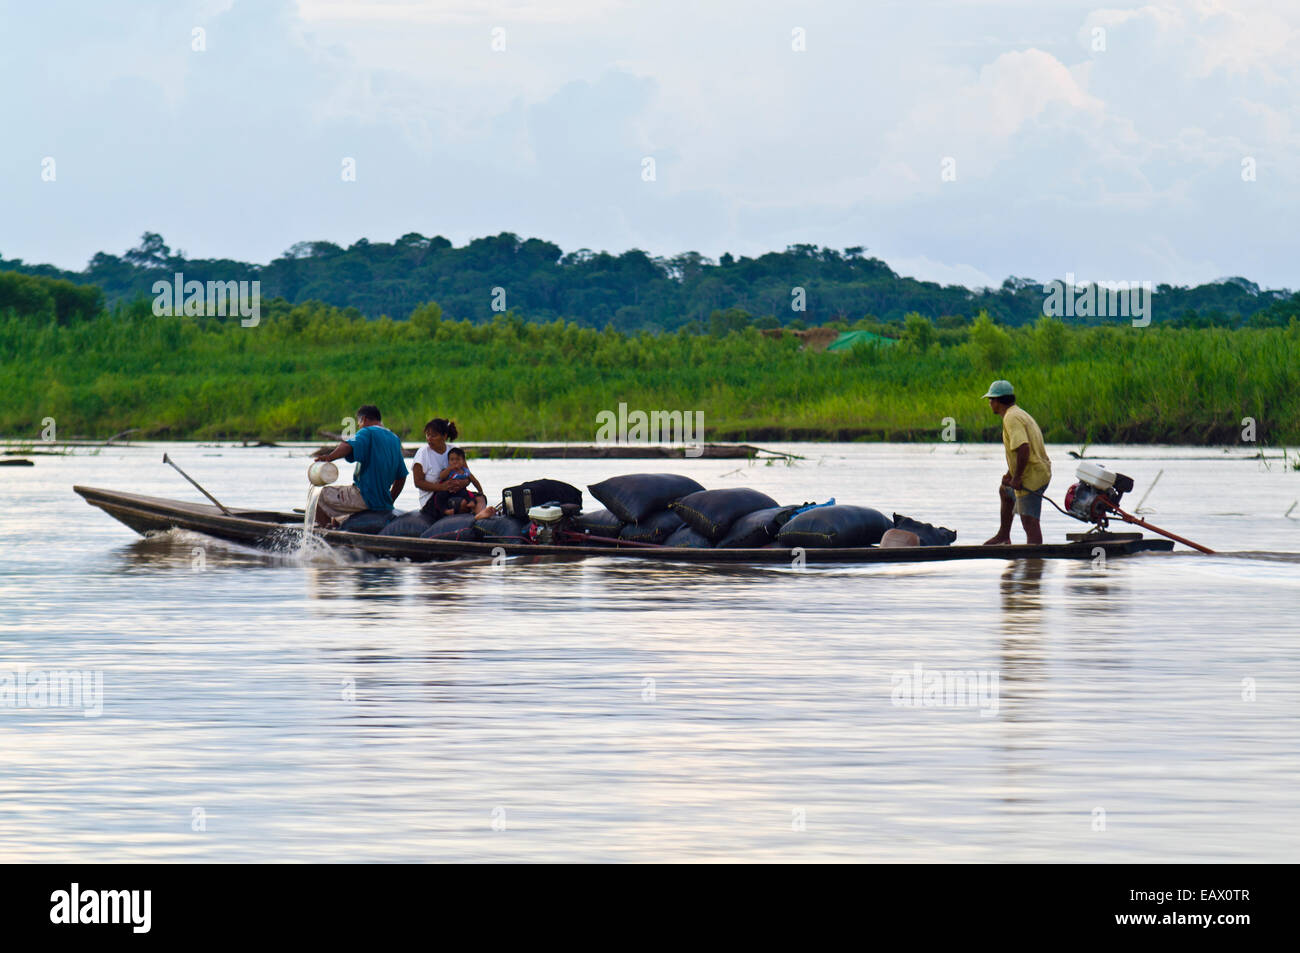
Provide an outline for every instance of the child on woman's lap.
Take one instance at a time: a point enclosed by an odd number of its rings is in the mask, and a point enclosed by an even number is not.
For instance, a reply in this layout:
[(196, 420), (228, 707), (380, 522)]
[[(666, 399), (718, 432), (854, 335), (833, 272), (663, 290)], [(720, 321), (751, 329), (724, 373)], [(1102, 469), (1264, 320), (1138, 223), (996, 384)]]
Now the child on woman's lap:
[(495, 508), (486, 506), (486, 497), (481, 484), (468, 468), (464, 452), (459, 448), (452, 448), (448, 453), (448, 466), (440, 472), (437, 479), (439, 483), (451, 480), (464, 480), (475, 487), (477, 493), (470, 493), (463, 489), (455, 491), (437, 491), (431, 502), (435, 516), (449, 516), (474, 512), (477, 520), (495, 515)]

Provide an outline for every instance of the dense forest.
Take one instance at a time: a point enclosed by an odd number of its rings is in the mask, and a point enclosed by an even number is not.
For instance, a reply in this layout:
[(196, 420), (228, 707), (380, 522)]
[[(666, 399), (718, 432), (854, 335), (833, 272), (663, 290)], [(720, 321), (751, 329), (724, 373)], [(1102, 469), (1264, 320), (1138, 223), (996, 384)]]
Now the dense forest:
[[(96, 311), (99, 289), (107, 306), (152, 297), (152, 283), (181, 271), (188, 281), (260, 280), (263, 298), (282, 298), (290, 304), (318, 301), (374, 319), (385, 315), (400, 319), (426, 302), (437, 301), (448, 315), (482, 324), (506, 309), (530, 322), (570, 321), (587, 328), (610, 328), (623, 333), (727, 330), (752, 325), (759, 328), (804, 327), (863, 320), (897, 324), (913, 312), (943, 327), (958, 327), (981, 310), (1002, 326), (1019, 327), (1035, 323), (1043, 312), (1043, 281), (1011, 277), (996, 289), (973, 290), (901, 277), (860, 246), (838, 250), (802, 244), (752, 258), (724, 255), (716, 262), (694, 252), (661, 259), (633, 249), (617, 255), (583, 249), (566, 253), (555, 244), (508, 233), (476, 239), (457, 249), (446, 238), (409, 233), (390, 244), (362, 239), (346, 248), (324, 241), (298, 243), (266, 266), (229, 260), (189, 259), (154, 233), (145, 233), (139, 246), (119, 255), (99, 252), (80, 273), (0, 257), (0, 273), (40, 276), (94, 288), (82, 302), (64, 285), (55, 300), (34, 310), (22, 295), (51, 293), (0, 281), (0, 309), (13, 306), (23, 313), (57, 312), (59, 319)], [(1159, 284), (1153, 293), (1153, 320), (1168, 327), (1285, 326), (1300, 305), (1290, 292), (1264, 290), (1242, 277), (1189, 288)], [(796, 310), (795, 288), (803, 289), (804, 310)], [(1077, 324), (1102, 324), (1106, 318), (1074, 319)]]
[(540, 323), (509, 312), (486, 321), (452, 320), (437, 303), (422, 304), (400, 320), (367, 320), (358, 309), (276, 299), (264, 302), (259, 325), (245, 328), (237, 318), (157, 317), (145, 298), (103, 308), (99, 291), (54, 279), (0, 272), (0, 433), (24, 442), (38, 440), (46, 417), (56, 420), (59, 438), (102, 437), (139, 427), (138, 438), (313, 438), (367, 401), (381, 405), (386, 423), (406, 439), (418, 439), (423, 422), (434, 415), (455, 417), (468, 441), (594, 440), (598, 414), (625, 402), (634, 409), (701, 411), (706, 440), (845, 439), (938, 440), (950, 417), (960, 441), (997, 440), (997, 422), (980, 396), (992, 378), (1009, 378), (1052, 442), (1241, 443), (1243, 418), (1254, 418), (1257, 446), (1300, 444), (1300, 317), (1283, 327), (1181, 328), (1163, 324), (1080, 327), (1040, 315), (1032, 325), (1007, 327), (982, 310), (944, 326), (916, 312), (887, 325), (866, 317), (844, 324), (885, 334), (836, 353), (803, 348), (794, 334), (770, 336), (738, 320), (734, 309), (711, 312), (709, 333), (630, 334), (561, 320)]

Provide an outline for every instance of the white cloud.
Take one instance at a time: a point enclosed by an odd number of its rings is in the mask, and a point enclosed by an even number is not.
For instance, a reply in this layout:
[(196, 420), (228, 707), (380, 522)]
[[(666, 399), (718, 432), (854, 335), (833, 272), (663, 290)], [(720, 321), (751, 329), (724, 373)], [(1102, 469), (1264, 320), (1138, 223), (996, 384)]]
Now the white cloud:
[[(1000, 284), (1000, 275), (1145, 274), (1154, 280), (1187, 282), (1240, 272), (1265, 284), (1300, 284), (1283, 226), (1300, 212), (1300, 64), (1294, 58), (1300, 7), (1255, 0), (1184, 0), (1111, 7), (1078, 2), (860, 4), (669, 0), (653, 5), (585, 0), (420, 3), (305, 0), (210, 0), (191, 4), (143, 0), (129, 15), (88, 4), (78, 17), (36, 5), (16, 6), (0, 43), (0, 82), (28, 92), (7, 102), (6, 150), (0, 153), (0, 250), (77, 268), (96, 250), (126, 248), (147, 227), (195, 254), (267, 259), (299, 239), (388, 239), (412, 230), (461, 240), (507, 228), (575, 247), (756, 254), (797, 241), (884, 249), (897, 268), (937, 280)], [(46, 154), (60, 158), (58, 185), (42, 185), (33, 163)], [(341, 156), (358, 158), (359, 181), (346, 188), (337, 177)], [(508, 51), (493, 53), (489, 30), (498, 23), (508, 29)], [(208, 52), (189, 51), (190, 28), (208, 29)], [(644, 155), (657, 159), (657, 181), (639, 178)], [(1241, 181), (1242, 157), (1257, 161), (1257, 182)], [(955, 158), (957, 181), (942, 182), (940, 160)], [(807, 51), (790, 48), (794, 25), (807, 30)], [(1106, 28), (1106, 50), (1091, 49), (1092, 28)]]

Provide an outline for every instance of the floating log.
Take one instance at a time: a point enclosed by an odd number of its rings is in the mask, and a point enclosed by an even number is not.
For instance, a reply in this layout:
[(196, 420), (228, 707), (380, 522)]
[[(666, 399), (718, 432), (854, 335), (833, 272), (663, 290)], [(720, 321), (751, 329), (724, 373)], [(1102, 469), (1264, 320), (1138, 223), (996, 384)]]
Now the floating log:
[[(766, 449), (748, 444), (725, 444), (709, 443), (702, 446), (617, 444), (611, 445), (554, 445), (542, 446), (458, 444), (470, 458), (505, 459), (778, 459), (789, 460), (806, 458), (799, 455)], [(338, 441), (344, 440), (341, 434), (320, 429), (320, 435)], [(419, 448), (406, 446), (403, 451), (407, 458), (413, 457)]]
[(9, 459), (0, 459), (0, 466), (34, 466), (34, 461), (28, 459), (14, 458)]
[[(709, 444), (689, 448), (681, 445), (582, 445), (526, 446), (503, 445), (461, 446), (471, 458), (506, 459), (510, 458), (533, 459), (804, 459), (796, 455), (774, 451), (747, 444)], [(407, 455), (415, 455), (413, 448)]]

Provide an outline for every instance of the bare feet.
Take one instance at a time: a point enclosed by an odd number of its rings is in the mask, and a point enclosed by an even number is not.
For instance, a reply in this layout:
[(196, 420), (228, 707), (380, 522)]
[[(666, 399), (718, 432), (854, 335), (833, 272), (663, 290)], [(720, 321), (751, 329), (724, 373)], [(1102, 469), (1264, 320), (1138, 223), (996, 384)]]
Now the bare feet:
[(492, 517), (496, 515), (496, 511), (494, 506), (487, 506), (476, 515), (475, 519), (483, 519)]
[(1011, 545), (1011, 539), (1007, 536), (996, 535), (985, 541), (984, 545)]

